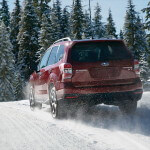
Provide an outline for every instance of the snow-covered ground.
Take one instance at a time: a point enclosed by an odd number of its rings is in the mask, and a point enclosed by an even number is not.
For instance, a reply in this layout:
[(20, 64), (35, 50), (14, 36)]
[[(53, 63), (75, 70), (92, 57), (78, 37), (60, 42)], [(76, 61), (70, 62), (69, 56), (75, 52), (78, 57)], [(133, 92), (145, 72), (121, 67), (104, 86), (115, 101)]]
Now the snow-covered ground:
[(150, 150), (150, 92), (145, 92), (142, 99), (139, 103), (137, 112), (135, 116), (122, 116), (117, 107), (101, 105), (96, 107), (91, 108), (88, 114), (84, 114), (78, 113), (77, 116), (72, 117), (62, 120), (56, 120), (51, 117), (50, 112), (49, 106), (44, 105), (42, 110), (37, 110), (33, 112), (30, 110), (28, 101), (26, 100), (21, 101), (17, 102), (6, 102), (0, 103), (0, 150), (64, 150), (94, 150), (92, 149), (101, 150)]

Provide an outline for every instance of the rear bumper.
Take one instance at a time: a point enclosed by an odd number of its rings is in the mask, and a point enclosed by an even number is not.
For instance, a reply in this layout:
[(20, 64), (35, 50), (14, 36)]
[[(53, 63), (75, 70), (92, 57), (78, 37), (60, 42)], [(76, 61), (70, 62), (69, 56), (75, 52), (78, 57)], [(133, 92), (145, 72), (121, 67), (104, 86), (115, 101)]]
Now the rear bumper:
[(143, 90), (141, 82), (138, 82), (138, 83), (131, 85), (118, 86), (100, 87), (82, 88), (67, 88), (60, 90), (57, 91), (57, 99), (63, 102), (68, 104), (70, 103), (83, 102), (88, 103), (91, 105), (101, 104), (101, 103), (113, 105), (117, 105), (122, 102), (124, 101), (128, 101), (135, 100), (137, 101), (141, 99), (143, 92)]
[(137, 101), (141, 99), (143, 91), (142, 89), (137, 89), (139, 90), (124, 92), (107, 93), (85, 94), (65, 94), (63, 98), (58, 100), (60, 101), (64, 104), (82, 103), (87, 103), (92, 106), (93, 105), (95, 105), (103, 103), (109, 105), (119, 105), (120, 103), (132, 101)]

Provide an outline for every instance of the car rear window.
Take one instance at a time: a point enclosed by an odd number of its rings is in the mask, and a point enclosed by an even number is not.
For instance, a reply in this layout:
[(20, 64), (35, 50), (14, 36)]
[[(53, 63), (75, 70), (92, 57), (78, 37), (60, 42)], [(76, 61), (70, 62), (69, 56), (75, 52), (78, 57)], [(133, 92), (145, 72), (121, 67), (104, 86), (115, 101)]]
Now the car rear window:
[(126, 48), (123, 42), (119, 41), (107, 41), (103, 42), (97, 42), (79, 43), (75, 44), (72, 48), (71, 55), (71, 60), (78, 62), (90, 62), (103, 61), (114, 60), (131, 59), (132, 57), (132, 56), (128, 50)]

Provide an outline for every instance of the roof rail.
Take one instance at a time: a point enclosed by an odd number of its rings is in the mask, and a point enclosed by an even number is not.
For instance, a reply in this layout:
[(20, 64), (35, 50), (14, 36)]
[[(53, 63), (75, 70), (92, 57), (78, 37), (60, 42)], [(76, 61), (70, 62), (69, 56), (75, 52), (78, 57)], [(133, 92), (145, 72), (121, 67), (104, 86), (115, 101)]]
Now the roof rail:
[(71, 41), (71, 38), (69, 37), (65, 37), (67, 38), (63, 38), (58, 40), (53, 43), (54, 44), (65, 41)]

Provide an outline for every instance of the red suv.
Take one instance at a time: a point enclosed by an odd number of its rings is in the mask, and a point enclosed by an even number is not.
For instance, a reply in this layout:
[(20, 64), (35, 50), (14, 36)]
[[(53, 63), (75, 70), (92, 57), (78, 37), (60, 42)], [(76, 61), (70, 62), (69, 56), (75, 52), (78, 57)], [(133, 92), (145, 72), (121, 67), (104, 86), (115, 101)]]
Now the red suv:
[(52, 116), (56, 118), (60, 117), (62, 113), (66, 113), (73, 104), (85, 104), (91, 106), (103, 103), (109, 105), (114, 105), (119, 106), (120, 110), (125, 113), (132, 113), (136, 111), (137, 105), (137, 101), (141, 99), (143, 91), (142, 86), (140, 79), (139, 63), (134, 59), (122, 40), (105, 39), (95, 40), (75, 40), (73, 41), (69, 38), (65, 38), (57, 41), (47, 50), (41, 59), (37, 71), (32, 74), (30, 78), (30, 107), (33, 108), (38, 105), (41, 107), (42, 103), (49, 103), (51, 107)]

